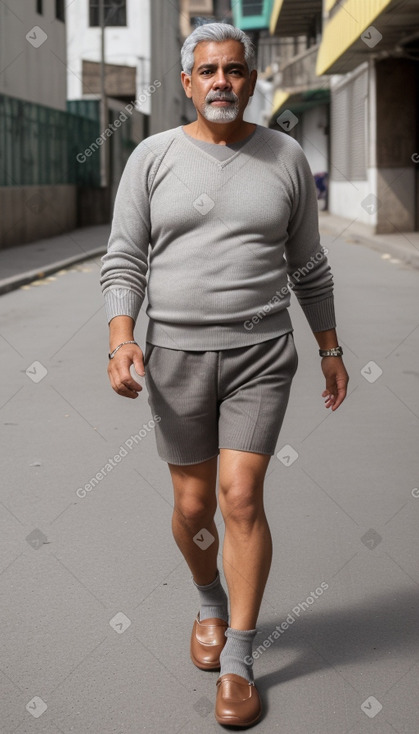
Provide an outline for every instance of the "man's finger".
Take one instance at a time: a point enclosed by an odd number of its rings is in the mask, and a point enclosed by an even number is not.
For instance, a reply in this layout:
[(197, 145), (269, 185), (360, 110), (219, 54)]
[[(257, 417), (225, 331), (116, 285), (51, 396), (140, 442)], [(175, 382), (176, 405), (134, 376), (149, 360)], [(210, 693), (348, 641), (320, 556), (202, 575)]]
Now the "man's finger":
[(125, 385), (128, 389), (139, 392), (143, 389), (141, 384), (137, 383), (132, 377), (130, 379), (124, 380), (121, 381), (123, 385)]
[(124, 383), (117, 383), (114, 388), (117, 393), (122, 396), (134, 398), (138, 397), (138, 393), (142, 390), (142, 386), (138, 386), (138, 389), (133, 389), (128, 385)]
[(145, 372), (144, 364), (143, 362), (143, 358), (139, 356), (135, 355), (133, 365), (134, 363), (134, 368), (137, 374), (141, 375), (139, 376), (144, 376)]
[(131, 377), (127, 379), (120, 378), (117, 383), (120, 389), (124, 390), (124, 389), (129, 391), (132, 392), (139, 392), (142, 390), (142, 386), (133, 379)]
[(112, 382), (112, 376), (116, 385), (123, 388), (124, 386), (130, 390), (141, 391), (142, 387), (139, 383), (135, 381), (131, 374), (129, 367), (116, 364), (109, 369), (109, 374)]
[(337, 393), (335, 401), (333, 406), (332, 407), (332, 411), (335, 411), (342, 403), (346, 396), (347, 391), (346, 386), (347, 385), (338, 385), (337, 388)]

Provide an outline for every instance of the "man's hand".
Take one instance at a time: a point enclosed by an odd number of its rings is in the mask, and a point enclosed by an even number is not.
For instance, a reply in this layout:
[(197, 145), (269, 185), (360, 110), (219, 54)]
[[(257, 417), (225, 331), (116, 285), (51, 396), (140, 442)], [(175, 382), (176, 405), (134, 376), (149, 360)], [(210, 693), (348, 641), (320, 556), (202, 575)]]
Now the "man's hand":
[(321, 365), (323, 373), (326, 379), (326, 387), (321, 396), (325, 398), (325, 408), (331, 408), (333, 412), (339, 407), (345, 398), (347, 393), (347, 386), (349, 381), (349, 377), (341, 357), (329, 357), (322, 357)]
[(131, 365), (134, 364), (135, 371), (142, 377), (145, 373), (143, 355), (142, 349), (134, 344), (128, 344), (121, 347), (115, 355), (109, 362), (108, 367), (108, 374), (112, 387), (119, 395), (130, 398), (137, 398), (140, 391), (143, 389), (141, 385), (135, 381), (130, 372)]

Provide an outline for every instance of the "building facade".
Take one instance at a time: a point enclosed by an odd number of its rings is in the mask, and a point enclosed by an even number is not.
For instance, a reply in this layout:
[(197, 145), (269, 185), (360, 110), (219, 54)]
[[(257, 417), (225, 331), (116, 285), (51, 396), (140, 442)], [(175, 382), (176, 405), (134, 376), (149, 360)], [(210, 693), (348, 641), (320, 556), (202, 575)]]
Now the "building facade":
[(418, 150), (419, 88), (419, 6), (416, 0), (372, 0), (368, 3), (357, 0), (347, 0), (343, 3), (336, 0), (324, 0), (324, 26), (317, 62), (317, 73), (329, 75), (331, 87), (331, 127), (332, 139), (330, 181), (330, 212), (366, 223), (377, 233), (405, 232), (417, 230), (419, 225), (418, 203), (419, 199)]
[(8, 0), (0, 4), (0, 32), (1, 36), (0, 51), (0, 93), (9, 96), (61, 110), (66, 110), (66, 66), (67, 60), (64, 3), (56, 0)]
[(330, 157), (330, 82), (327, 76), (317, 76), (316, 65), (319, 46), (321, 39), (322, 15), (322, 0), (298, 0), (294, 2), (283, 0), (283, 2), (274, 2), (270, 23), (270, 30), (274, 37), (279, 38), (282, 43), (274, 80), (274, 100), (269, 124), (272, 128), (285, 131), (298, 140), (304, 150), (317, 185), (320, 208), (327, 208), (328, 204)]
[(59, 0), (4, 0), (0, 6), (0, 138), (0, 247), (4, 248), (60, 233), (75, 228), (77, 219), (77, 192), (73, 172), (70, 168), (72, 135), (70, 128), (79, 134), (80, 140), (89, 140), (92, 133), (91, 125), (75, 119), (69, 120), (66, 110), (66, 37), (64, 3)]
[[(8, 247), (63, 233), (77, 227), (108, 222), (111, 217), (113, 202), (121, 174), (130, 152), (148, 133), (150, 98), (156, 89), (149, 81), (150, 32), (148, 0), (103, 0), (105, 22), (105, 63), (101, 65), (102, 53), (99, 0), (3, 0), (0, 4), (0, 180), (0, 247)], [(67, 80), (70, 93), (67, 99)]]
[(173, 0), (169, 3), (164, 0), (153, 0), (151, 11), (151, 71), (153, 78), (159, 81), (161, 85), (157, 94), (153, 95), (151, 102), (151, 110), (150, 133), (155, 134), (175, 127), (188, 121), (193, 118), (193, 111), (184, 94), (180, 79), (181, 68), (180, 59), (180, 51), (185, 32), (189, 28), (190, 18), (188, 4), (179, 0)]
[(418, 230), (419, 173), (418, 136), (419, 100), (419, 5), (416, 0), (288, 0), (275, 0), (271, 17), (271, 32), (276, 35), (301, 33), (304, 25), (307, 47), (287, 63), (282, 64), (277, 78), (271, 125), (281, 127), (298, 139), (307, 155), (314, 174), (322, 162), (327, 173), (328, 209), (333, 214), (369, 225), (376, 234)]
[(82, 224), (95, 211), (98, 215), (97, 223), (110, 220), (119, 181), (128, 158), (136, 145), (149, 134), (149, 121), (152, 94), (157, 90), (150, 77), (150, 0), (73, 0), (67, 6), (67, 63), (68, 105), (70, 109), (85, 110), (88, 115), (94, 117), (100, 129), (99, 146), (93, 145), (93, 155), (100, 165), (100, 191), (85, 190), (80, 198), (79, 214)]
[[(106, 79), (106, 94), (111, 97), (135, 99), (139, 100), (142, 94), (151, 84), (150, 69), (150, 0), (104, 0)], [(67, 4), (67, 92), (69, 101), (99, 94), (100, 90), (101, 33), (99, 7), (99, 0), (74, 0)], [(150, 96), (146, 95), (146, 100), (137, 106), (144, 114), (149, 115), (151, 108)]]

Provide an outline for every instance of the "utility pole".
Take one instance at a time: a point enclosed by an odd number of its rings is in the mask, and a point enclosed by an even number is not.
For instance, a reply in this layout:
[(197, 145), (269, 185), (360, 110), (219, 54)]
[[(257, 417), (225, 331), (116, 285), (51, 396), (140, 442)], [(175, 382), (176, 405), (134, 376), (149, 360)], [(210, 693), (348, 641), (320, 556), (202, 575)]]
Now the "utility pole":
[[(100, 69), (100, 121), (101, 133), (103, 133), (107, 126), (107, 111), (106, 88), (105, 50), (105, 17), (104, 0), (98, 0), (99, 18), (99, 24), (101, 36)], [(106, 138), (100, 147), (100, 178), (102, 188), (107, 186), (107, 142)]]

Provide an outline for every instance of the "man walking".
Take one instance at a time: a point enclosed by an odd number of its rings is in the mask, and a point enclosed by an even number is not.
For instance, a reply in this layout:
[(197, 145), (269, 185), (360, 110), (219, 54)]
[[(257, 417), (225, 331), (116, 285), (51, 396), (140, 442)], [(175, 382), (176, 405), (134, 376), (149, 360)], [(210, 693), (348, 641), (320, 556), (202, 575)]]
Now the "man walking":
[[(272, 542), (263, 502), (264, 477), (282, 425), (297, 360), (289, 314), (290, 284), (302, 307), (319, 346), (326, 386), (322, 394), (327, 409), (336, 410), (345, 398), (348, 380), (336, 334), (331, 270), (319, 240), (316, 190), (309, 166), (300, 146), (288, 135), (243, 121), (243, 114), (256, 85), (255, 57), (249, 37), (231, 25), (210, 23), (199, 27), (187, 38), (182, 49), (182, 85), (198, 112), (196, 122), (152, 136), (137, 146), (127, 163), (117, 193), (108, 252), (103, 258), (101, 278), (110, 330), (110, 358), (108, 372), (112, 388), (122, 396), (136, 398), (142, 389), (129, 372), (132, 365), (145, 378), (152, 412), (160, 417), (155, 429), (158, 454), (168, 465), (174, 489), (173, 535), (188, 565), (201, 602), (193, 627), (190, 644), (191, 661), (202, 670), (218, 670), (215, 716), (220, 725), (250, 726), (261, 718), (261, 705), (250, 662), (257, 620), (272, 558)], [(219, 460), (219, 503), (226, 529), (222, 556), (230, 606), (221, 583), (217, 563), (219, 544), (214, 518), (217, 505), (216, 477)], [(134, 339), (134, 326), (147, 289), (149, 305), (145, 355)]]

